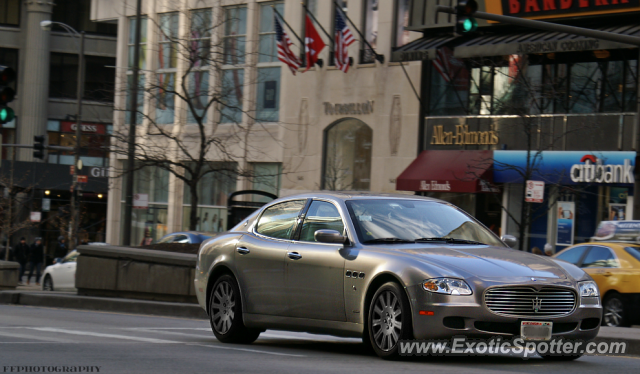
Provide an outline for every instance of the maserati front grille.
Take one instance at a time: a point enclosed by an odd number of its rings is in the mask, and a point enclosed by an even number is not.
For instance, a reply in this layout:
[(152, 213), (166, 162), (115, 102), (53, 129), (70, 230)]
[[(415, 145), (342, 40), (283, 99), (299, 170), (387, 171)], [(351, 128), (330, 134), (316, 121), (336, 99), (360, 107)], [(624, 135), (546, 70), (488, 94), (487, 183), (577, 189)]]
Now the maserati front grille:
[(488, 289), (484, 294), (484, 302), (488, 309), (497, 314), (507, 316), (528, 317), (532, 316), (547, 317), (552, 317), (563, 316), (571, 313), (575, 309), (577, 300), (576, 293), (569, 289), (557, 287), (544, 287), (539, 290), (531, 287), (512, 286), (510, 287), (496, 287)]

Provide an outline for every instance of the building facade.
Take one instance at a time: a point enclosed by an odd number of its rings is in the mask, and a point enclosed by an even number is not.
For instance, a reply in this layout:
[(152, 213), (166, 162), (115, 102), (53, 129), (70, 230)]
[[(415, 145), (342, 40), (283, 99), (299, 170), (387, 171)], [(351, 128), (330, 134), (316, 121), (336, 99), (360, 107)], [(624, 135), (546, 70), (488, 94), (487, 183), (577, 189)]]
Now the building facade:
[[(274, 22), (274, 8), (286, 22), (286, 31), (293, 42), (292, 51), (304, 60), (303, 48), (298, 37), (303, 36), (306, 11), (299, 1), (216, 0), (195, 2), (167, 1), (143, 2), (142, 72), (145, 95), (141, 95), (139, 128), (143, 129), (160, 125), (185, 137), (198, 129), (189, 100), (153, 93), (161, 91), (158, 81), (187, 91), (194, 86), (199, 87), (203, 103), (219, 94), (220, 100), (206, 109), (205, 127), (213, 130), (213, 136), (225, 140), (227, 154), (211, 151), (206, 157), (212, 168), (223, 169), (223, 164), (236, 173), (213, 172), (197, 185), (199, 199), (196, 230), (215, 232), (224, 230), (227, 224), (227, 196), (235, 190), (258, 189), (281, 195), (320, 189), (395, 192), (395, 175), (412, 161), (417, 151), (420, 63), (403, 63), (390, 61), (392, 50), (420, 36), (403, 30), (408, 21), (408, 1), (341, 1), (342, 10), (349, 18), (348, 25), (357, 40), (348, 49), (353, 61), (346, 74), (333, 64), (333, 30), (336, 10), (332, 2), (306, 1), (306, 8), (317, 21), (316, 27), (327, 45), (320, 54), (323, 64), (308, 69), (303, 65), (295, 74), (277, 58)], [(162, 168), (147, 167), (135, 174), (134, 193), (144, 200), (135, 211), (132, 244), (139, 245), (146, 236), (156, 240), (165, 234), (189, 228), (190, 190), (182, 178)], [(94, 1), (93, 20), (118, 22), (118, 32), (116, 92), (124, 93), (115, 97), (114, 133), (127, 126), (126, 105), (133, 50), (135, 10), (131, 2)], [(123, 178), (116, 170), (124, 168), (124, 155), (111, 154), (112, 169), (107, 232), (107, 241), (120, 244), (124, 209)], [(165, 52), (184, 38), (194, 41), (208, 39), (209, 51), (221, 59), (194, 68), (193, 62), (178, 51), (174, 60)], [(203, 24), (207, 32), (202, 34), (196, 29)], [(202, 75), (188, 75), (190, 68)], [(171, 157), (181, 158), (179, 151)], [(146, 134), (138, 140), (146, 142)]]
[[(445, 199), (460, 205), (499, 234), (519, 235), (518, 225), (522, 217), (522, 203), (527, 192), (525, 181), (545, 182), (544, 200), (530, 203), (531, 221), (530, 235), (524, 238), (525, 248), (542, 247), (548, 242), (560, 249), (572, 244), (589, 240), (601, 220), (630, 219), (633, 200), (633, 170), (635, 162), (635, 139), (638, 133), (638, 48), (591, 38), (497, 24), (479, 20), (479, 32), (468, 35), (453, 35), (453, 17), (443, 13), (434, 18), (423, 15), (435, 14), (436, 0), (412, 2), (410, 29), (424, 32), (423, 38), (394, 52), (398, 58), (423, 60), (425, 71), (422, 88), (424, 117), (419, 131), (421, 156), (399, 177), (398, 188)], [(640, 35), (637, 19), (640, 8), (628, 3), (600, 7), (599, 2), (564, 2), (562, 7), (553, 2), (484, 0), (478, 2), (480, 11), (531, 19), (540, 19), (627, 35)], [(444, 158), (460, 159), (446, 171), (438, 168), (437, 163)], [(432, 186), (446, 186), (435, 190)]]
[[(22, 0), (0, 0), (0, 64), (15, 69), (18, 76), (15, 83), (16, 99), (9, 105), (15, 110), (16, 118), (1, 128), (3, 144), (34, 144), (34, 135), (47, 135), (48, 145), (75, 146), (76, 102), (79, 38), (55, 24), (50, 30), (42, 29), (40, 22), (46, 20), (65, 23), (79, 32), (86, 32), (85, 59), (86, 83), (83, 94), (82, 157), (85, 167), (80, 173), (89, 179), (83, 186), (83, 195), (80, 199), (81, 208), (80, 239), (104, 242), (108, 185), (106, 171), (109, 165), (108, 149), (110, 132), (112, 127), (113, 86), (115, 77), (116, 37), (117, 25), (98, 23), (90, 21), (91, 0), (26, 1)], [(49, 151), (44, 160), (34, 159), (32, 149), (17, 149), (14, 163), (12, 147), (2, 147), (2, 180), (6, 187), (12, 168), (15, 176), (14, 183), (19, 194), (14, 217), (17, 222), (29, 221), (30, 212), (41, 212), (41, 219), (12, 235), (12, 242), (17, 242), (19, 236), (25, 236), (30, 241), (41, 235), (48, 250), (53, 249), (59, 236), (68, 233), (71, 176), (70, 167), (73, 163), (73, 155), (69, 152)]]

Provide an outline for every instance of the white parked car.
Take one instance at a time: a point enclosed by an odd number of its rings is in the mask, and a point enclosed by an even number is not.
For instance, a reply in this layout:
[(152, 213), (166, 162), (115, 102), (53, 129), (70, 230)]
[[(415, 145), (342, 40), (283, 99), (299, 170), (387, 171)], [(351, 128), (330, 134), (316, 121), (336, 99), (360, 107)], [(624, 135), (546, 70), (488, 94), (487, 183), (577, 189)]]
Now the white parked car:
[(52, 265), (46, 267), (42, 277), (42, 291), (54, 291), (71, 290), (75, 291), (75, 281), (78, 252), (74, 250), (70, 252), (63, 258), (58, 260)]

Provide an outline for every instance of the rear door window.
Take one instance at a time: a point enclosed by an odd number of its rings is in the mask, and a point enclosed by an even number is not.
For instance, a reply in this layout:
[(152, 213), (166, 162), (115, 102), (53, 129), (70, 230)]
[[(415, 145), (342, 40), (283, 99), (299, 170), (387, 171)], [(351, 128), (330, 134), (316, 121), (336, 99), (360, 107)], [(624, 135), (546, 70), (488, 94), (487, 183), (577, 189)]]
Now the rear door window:
[(280, 239), (290, 239), (294, 228), (297, 222), (297, 219), (306, 203), (306, 200), (294, 200), (276, 204), (267, 208), (266, 208), (259, 219), (256, 229), (257, 233), (270, 237)]

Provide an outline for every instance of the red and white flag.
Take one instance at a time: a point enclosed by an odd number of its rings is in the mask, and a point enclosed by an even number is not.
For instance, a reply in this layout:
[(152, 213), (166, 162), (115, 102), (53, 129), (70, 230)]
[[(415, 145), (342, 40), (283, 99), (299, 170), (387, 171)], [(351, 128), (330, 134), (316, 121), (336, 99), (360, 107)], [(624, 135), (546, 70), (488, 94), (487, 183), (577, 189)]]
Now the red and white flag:
[(335, 11), (335, 29), (334, 58), (335, 66), (339, 69), (346, 73), (348, 71), (350, 59), (348, 53), (348, 47), (356, 41), (339, 11)]
[(288, 65), (293, 74), (296, 75), (296, 73), (301, 64), (301, 63), (297, 56), (290, 49), (293, 44), (282, 26), (282, 24), (277, 14), (274, 14), (274, 19), (276, 35), (276, 39), (278, 55), (278, 59), (284, 63)]
[(306, 62), (307, 66), (305, 72), (311, 68), (315, 64), (318, 59), (320, 53), (326, 45), (319, 34), (312, 21), (310, 17), (306, 14), (305, 39), (305, 48)]

